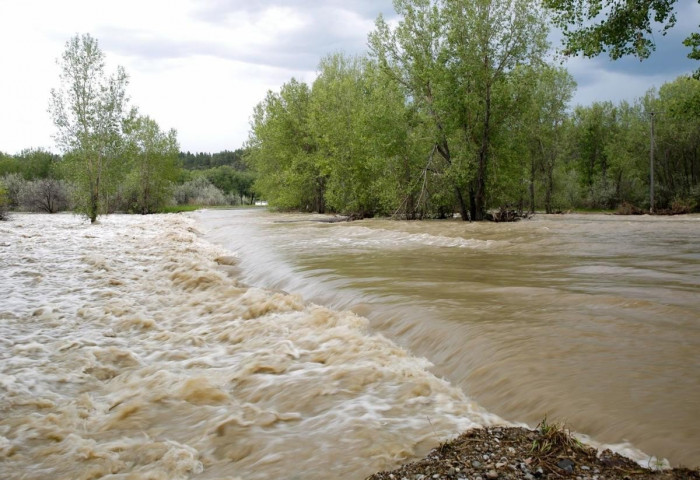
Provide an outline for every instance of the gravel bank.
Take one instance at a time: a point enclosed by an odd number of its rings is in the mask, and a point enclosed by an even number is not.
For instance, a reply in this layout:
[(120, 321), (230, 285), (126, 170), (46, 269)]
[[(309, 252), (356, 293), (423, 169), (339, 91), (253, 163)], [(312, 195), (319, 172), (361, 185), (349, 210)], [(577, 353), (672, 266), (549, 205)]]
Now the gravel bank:
[(644, 468), (633, 461), (609, 450), (599, 452), (578, 442), (562, 427), (545, 423), (534, 430), (519, 428), (495, 427), (475, 429), (466, 432), (454, 440), (445, 443), (434, 449), (422, 460), (402, 466), (398, 470), (376, 473), (365, 480), (502, 480), (519, 479), (532, 480), (555, 479), (594, 480), (645, 480), (700, 479), (700, 469), (675, 468), (656, 471)]

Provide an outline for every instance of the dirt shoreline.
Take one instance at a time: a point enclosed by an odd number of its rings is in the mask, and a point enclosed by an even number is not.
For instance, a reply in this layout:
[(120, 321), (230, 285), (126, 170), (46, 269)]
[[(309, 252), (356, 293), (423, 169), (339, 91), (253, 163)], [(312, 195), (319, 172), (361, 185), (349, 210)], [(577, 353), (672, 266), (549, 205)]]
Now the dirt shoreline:
[(544, 422), (534, 430), (518, 427), (495, 427), (479, 428), (467, 431), (454, 440), (446, 442), (435, 448), (422, 460), (406, 464), (395, 470), (375, 473), (365, 480), (499, 480), (522, 479), (529, 480), (552, 479), (597, 480), (645, 480), (700, 479), (700, 468), (690, 469), (682, 467), (658, 470), (643, 467), (630, 459), (608, 450), (600, 452), (593, 448), (582, 444), (560, 425), (548, 425)]

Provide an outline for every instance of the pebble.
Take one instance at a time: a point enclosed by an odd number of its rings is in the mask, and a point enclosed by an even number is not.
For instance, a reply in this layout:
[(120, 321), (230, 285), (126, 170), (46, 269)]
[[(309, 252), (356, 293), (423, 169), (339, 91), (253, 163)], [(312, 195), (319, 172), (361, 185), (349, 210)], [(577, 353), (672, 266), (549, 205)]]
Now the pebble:
[(514, 455), (516, 452), (515, 448), (511, 447), (508, 447), (508, 453), (512, 455)]
[(572, 473), (573, 471), (574, 465), (575, 465), (573, 461), (569, 459), (563, 459), (559, 461), (558, 460), (557, 465), (558, 467), (568, 473)]
[(490, 479), (494, 479), (498, 478), (498, 473), (494, 470), (490, 470), (487, 474), (486, 476)]
[(586, 466), (587, 465), (582, 465), (580, 468), (585, 471), (590, 471), (590, 467)]
[(475, 460), (471, 462), (473, 468), (480, 468), (482, 464), (479, 461)]
[(490, 458), (488, 454), (485, 454), (482, 456), (483, 460), (489, 460), (489, 458)]

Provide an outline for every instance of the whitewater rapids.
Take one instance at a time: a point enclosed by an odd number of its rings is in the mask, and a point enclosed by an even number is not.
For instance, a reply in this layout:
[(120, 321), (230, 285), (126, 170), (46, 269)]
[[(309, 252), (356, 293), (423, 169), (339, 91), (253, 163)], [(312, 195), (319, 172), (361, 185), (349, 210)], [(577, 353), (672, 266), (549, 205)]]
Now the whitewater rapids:
[(469, 400), (462, 391), (429, 372), (429, 361), (411, 355), (381, 335), (371, 332), (364, 317), (307, 303), (300, 297), (242, 285), (236, 276), (236, 256), (201, 239), (193, 220), (183, 215), (109, 216), (92, 226), (78, 216), (17, 214), (0, 226), (0, 479), (182, 479), (359, 478), (426, 453), (429, 448), (470, 427), (504, 422)]

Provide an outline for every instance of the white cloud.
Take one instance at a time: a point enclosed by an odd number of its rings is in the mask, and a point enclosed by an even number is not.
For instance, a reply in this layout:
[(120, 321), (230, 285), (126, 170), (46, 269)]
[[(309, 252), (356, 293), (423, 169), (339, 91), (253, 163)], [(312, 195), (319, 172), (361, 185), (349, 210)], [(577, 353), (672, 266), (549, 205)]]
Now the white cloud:
[[(135, 105), (165, 128), (177, 128), (181, 148), (193, 151), (214, 151), (239, 148), (247, 138), (249, 118), (255, 104), (262, 100), (268, 89), (276, 89), (293, 76), (307, 82), (313, 81), (317, 64), (322, 56), (337, 51), (354, 54), (365, 51), (367, 34), (373, 27), (376, 16), (381, 12), (391, 21), (393, 16), (390, 0), (329, 0), (322, 2), (315, 0), (62, 0), (0, 0), (0, 134), (0, 151), (14, 153), (26, 147), (53, 148), (53, 128), (47, 109), (50, 88), (58, 86), (58, 68), (54, 62), (63, 52), (65, 42), (76, 33), (90, 33), (97, 38), (106, 54), (108, 69), (123, 65), (131, 77), (129, 91)], [(634, 62), (611, 64), (604, 59), (568, 61), (568, 65), (580, 85), (575, 102), (589, 103), (595, 99), (631, 99), (642, 94), (651, 86), (673, 78), (681, 71), (690, 71), (694, 65), (677, 68), (662, 62), (670, 57), (664, 52), (657, 61), (654, 57), (640, 69)], [(679, 8), (684, 14), (679, 23), (697, 29), (697, 14), (692, 22), (687, 21), (700, 9), (694, 0), (680, 0)], [(677, 55), (683, 48), (676, 40), (670, 47)]]

